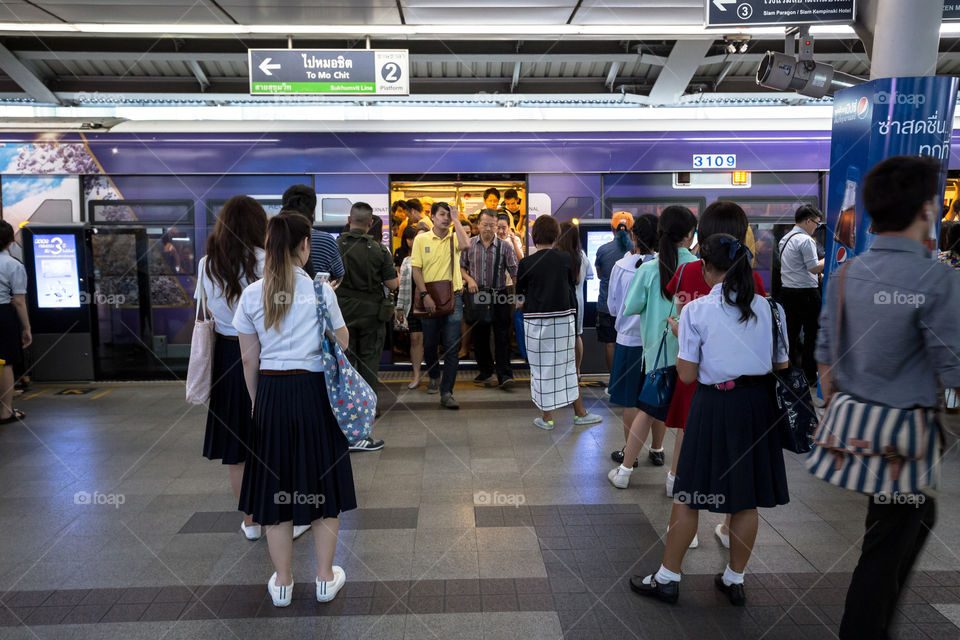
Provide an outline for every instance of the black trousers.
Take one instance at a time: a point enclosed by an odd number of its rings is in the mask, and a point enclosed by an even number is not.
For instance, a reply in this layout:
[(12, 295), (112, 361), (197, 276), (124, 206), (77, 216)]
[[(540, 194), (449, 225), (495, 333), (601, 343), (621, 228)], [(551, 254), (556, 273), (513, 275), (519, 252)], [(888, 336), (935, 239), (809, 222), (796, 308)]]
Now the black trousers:
[[(512, 323), (512, 310), (510, 304), (493, 304), (491, 308), (493, 323), (476, 323), (470, 328), (473, 338), (479, 373), (486, 376), (492, 375), (495, 370), (499, 383), (508, 378), (512, 378), (512, 370), (510, 362), (510, 330)], [(492, 327), (494, 342), (495, 361), (490, 349), (490, 333)]]
[[(793, 365), (803, 370), (811, 385), (817, 381), (817, 367), (814, 355), (817, 334), (819, 326), (818, 321), (821, 305), (821, 296), (818, 288), (806, 288), (802, 289), (782, 288), (780, 296), (780, 301), (783, 307), (786, 317), (790, 356)], [(800, 340), (801, 329), (803, 333), (803, 341)]]
[(911, 569), (937, 518), (934, 498), (924, 496), (923, 504), (877, 504), (871, 496), (866, 521), (866, 531), (862, 545), (862, 552), (848, 589), (839, 637), (843, 640), (883, 640), (888, 638), (888, 628), (901, 593), (907, 582)]

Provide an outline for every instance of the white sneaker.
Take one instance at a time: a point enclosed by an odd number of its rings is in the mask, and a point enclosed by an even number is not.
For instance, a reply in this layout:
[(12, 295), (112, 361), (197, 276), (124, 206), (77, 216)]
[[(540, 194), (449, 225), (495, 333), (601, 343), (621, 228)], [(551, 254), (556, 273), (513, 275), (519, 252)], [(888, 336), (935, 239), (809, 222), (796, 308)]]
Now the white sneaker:
[(665, 484), (666, 492), (666, 496), (669, 498), (673, 498), (673, 492), (676, 476), (675, 476), (668, 472), (667, 477)]
[(575, 416), (573, 421), (575, 425), (585, 425), (596, 424), (602, 422), (602, 416), (588, 412), (585, 416)]
[(722, 533), (723, 529), (723, 523), (719, 523), (721, 524), (717, 524), (714, 531), (716, 536), (719, 540), (724, 548), (729, 549), (730, 547), (729, 534)]
[(276, 571), (271, 577), (268, 583), (268, 590), (271, 596), (274, 606), (279, 607), (285, 607), (290, 605), (292, 600), (293, 586), (292, 580), (290, 585), (279, 586), (276, 583), (277, 576)]
[(295, 540), (306, 532), (311, 529), (311, 524), (305, 525), (297, 525), (293, 526), (293, 539)]
[(619, 466), (610, 471), (608, 474), (608, 480), (616, 487), (620, 489), (627, 489), (632, 470), (626, 470)]
[(345, 585), (345, 572), (341, 567), (334, 565), (333, 568), (334, 579), (331, 581), (322, 581), (315, 578), (317, 599), (318, 602), (328, 602), (334, 599), (338, 592)]
[(548, 421), (543, 420), (543, 419), (538, 417), (533, 421), (535, 426), (542, 429), (547, 430), (554, 430), (554, 424), (552, 420)]
[(247, 540), (254, 541), (259, 540), (262, 536), (262, 527), (258, 524), (247, 526), (241, 521), (241, 531)]

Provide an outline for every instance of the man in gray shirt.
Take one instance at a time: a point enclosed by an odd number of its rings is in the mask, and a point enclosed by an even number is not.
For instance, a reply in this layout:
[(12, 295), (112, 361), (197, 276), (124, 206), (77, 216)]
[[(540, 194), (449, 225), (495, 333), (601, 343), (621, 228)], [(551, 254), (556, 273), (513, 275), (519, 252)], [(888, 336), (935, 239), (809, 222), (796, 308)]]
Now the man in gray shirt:
[[(817, 245), (812, 236), (822, 220), (821, 212), (813, 205), (803, 205), (795, 212), (795, 225), (780, 241), (778, 247), (780, 259), (782, 287), (779, 297), (786, 317), (791, 362), (802, 369), (812, 385), (816, 385), (816, 363), (814, 357), (814, 347), (818, 329), (817, 320), (821, 305), (818, 276), (824, 269), (824, 260), (818, 257)], [(802, 330), (803, 340), (799, 340)]]
[[(867, 174), (863, 184), (863, 201), (877, 235), (870, 249), (831, 276), (821, 316), (816, 352), (824, 396), (828, 404), (835, 391), (841, 391), (863, 401), (896, 408), (936, 408), (939, 384), (952, 388), (960, 387), (960, 328), (955, 316), (960, 306), (960, 274), (935, 261), (923, 243), (939, 215), (939, 165), (928, 157), (896, 156), (882, 161)], [(870, 499), (861, 555), (849, 587), (839, 638), (884, 638), (909, 572), (935, 522), (935, 502), (933, 496), (921, 494), (903, 503)], [(838, 277), (845, 277), (841, 335), (837, 335)], [(930, 451), (932, 464), (941, 452)]]

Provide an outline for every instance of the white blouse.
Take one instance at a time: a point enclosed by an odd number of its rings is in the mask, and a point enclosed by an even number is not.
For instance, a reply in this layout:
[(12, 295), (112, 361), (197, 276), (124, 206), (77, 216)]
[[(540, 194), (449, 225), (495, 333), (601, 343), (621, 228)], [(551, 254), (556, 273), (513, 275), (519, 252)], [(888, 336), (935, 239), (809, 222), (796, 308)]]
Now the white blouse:
[[(227, 336), (236, 336), (238, 332), (233, 324), (236, 308), (236, 302), (233, 306), (229, 304), (219, 283), (206, 272), (207, 256), (203, 256), (199, 262), (197, 271), (199, 279), (202, 283), (207, 309), (214, 320), (216, 333)], [(256, 261), (255, 274), (258, 279), (262, 277), (265, 253), (263, 249), (255, 248)], [(241, 277), (240, 283), (242, 289), (246, 288), (250, 283)], [(198, 287), (194, 294), (194, 299), (198, 298), (200, 289)]]
[(264, 310), (262, 302), (263, 280), (250, 284), (241, 295), (234, 319), (233, 325), (240, 334), (257, 335), (261, 345), (260, 368), (268, 370), (286, 370), (301, 369), (318, 372), (323, 370), (321, 354), (321, 338), (327, 328), (334, 330), (346, 326), (337, 302), (336, 294), (329, 284), (323, 284), (323, 297), (333, 325), (325, 328), (319, 320), (316, 307), (317, 300), (313, 282), (302, 269), (296, 268), (293, 302), (279, 326), (266, 330), (264, 326)]

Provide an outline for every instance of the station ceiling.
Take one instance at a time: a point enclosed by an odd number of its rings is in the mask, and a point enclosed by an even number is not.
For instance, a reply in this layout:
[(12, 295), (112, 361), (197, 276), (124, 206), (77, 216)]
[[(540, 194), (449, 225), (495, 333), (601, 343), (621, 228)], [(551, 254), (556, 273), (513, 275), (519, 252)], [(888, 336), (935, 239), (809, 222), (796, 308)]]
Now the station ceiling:
[[(0, 100), (37, 104), (98, 105), (131, 101), (204, 98), (212, 104), (247, 93), (247, 48), (279, 48), (404, 48), (410, 50), (411, 98), (452, 94), (468, 100), (471, 96), (508, 95), (637, 97), (652, 105), (672, 105), (699, 93), (720, 102), (782, 97), (756, 85), (755, 71), (765, 50), (783, 50), (783, 28), (704, 30), (705, 0), (354, 0), (311, 1), (305, 0), (8, 0), (0, 4)], [(816, 44), (816, 58), (852, 76), (868, 77), (870, 60), (850, 27), (821, 28)], [(960, 74), (960, 53), (953, 53), (957, 38), (942, 36), (938, 74)], [(692, 60), (681, 73), (667, 61), (678, 57)]]

